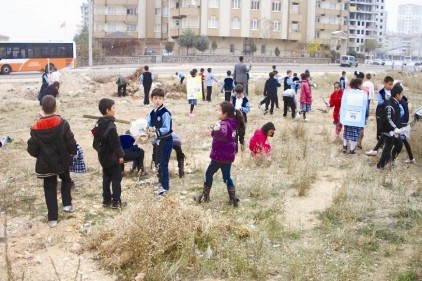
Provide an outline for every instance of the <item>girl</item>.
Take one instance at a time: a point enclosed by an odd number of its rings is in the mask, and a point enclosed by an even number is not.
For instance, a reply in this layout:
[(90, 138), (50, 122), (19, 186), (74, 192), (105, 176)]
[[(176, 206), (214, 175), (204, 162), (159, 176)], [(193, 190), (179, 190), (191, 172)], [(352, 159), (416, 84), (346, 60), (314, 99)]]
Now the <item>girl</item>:
[(267, 156), (270, 160), (271, 146), (268, 142), (268, 137), (273, 137), (275, 129), (275, 125), (271, 122), (269, 122), (265, 124), (260, 129), (256, 129), (253, 135), (250, 140), (249, 144), (249, 148), (251, 152), (251, 157), (256, 157), (262, 155)]
[[(188, 104), (190, 104), (190, 107), (189, 116), (192, 117), (194, 116), (193, 112), (195, 104), (196, 106), (197, 104), (197, 99), (196, 95), (192, 96), (189, 96), (188, 94)], [(191, 77), (188, 78), (188, 82), (187, 83), (191, 84), (192, 82), (195, 78), (197, 73), (196, 69), (194, 69), (190, 71), (190, 73)], [(201, 82), (202, 84), (202, 81)]]
[(209, 196), (213, 181), (213, 176), (220, 168), (222, 172), (224, 182), (226, 183), (229, 196), (229, 203), (237, 208), (239, 200), (236, 196), (235, 191), (235, 187), (230, 175), (231, 165), (234, 161), (235, 157), (236, 145), (235, 139), (236, 129), (243, 129), (244, 131), (245, 126), (242, 114), (239, 110), (235, 110), (234, 105), (229, 102), (224, 102), (220, 104), (221, 109), (218, 114), (218, 119), (221, 120), (212, 127), (211, 135), (213, 138), (211, 151), (210, 155), (211, 161), (206, 171), (203, 192), (198, 196), (193, 199), (199, 203), (204, 202), (210, 202), (210, 197)]
[(340, 122), (339, 117), (339, 113), (341, 105), (341, 101), (343, 93), (343, 91), (341, 88), (340, 82), (335, 82), (334, 85), (334, 90), (330, 97), (330, 99), (327, 105), (329, 107), (334, 107), (333, 114), (333, 123), (336, 127), (336, 137), (338, 140), (341, 131), (342, 129), (342, 125)]
[(302, 83), (301, 86), (300, 103), (301, 107), (301, 111), (303, 115), (303, 118), (305, 122), (309, 121), (310, 120), (306, 117), (306, 113), (311, 111), (312, 97), (311, 87), (309, 81), (309, 74), (305, 73), (302, 73), (301, 76)]

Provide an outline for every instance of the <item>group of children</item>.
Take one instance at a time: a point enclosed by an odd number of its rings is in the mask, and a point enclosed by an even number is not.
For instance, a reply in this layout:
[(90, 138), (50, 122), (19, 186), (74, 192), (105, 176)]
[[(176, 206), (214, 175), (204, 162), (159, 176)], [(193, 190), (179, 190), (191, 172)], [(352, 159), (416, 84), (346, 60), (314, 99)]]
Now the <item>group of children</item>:
[[(382, 154), (377, 164), (377, 169), (384, 169), (387, 163), (394, 162), (404, 144), (408, 154), (408, 159), (404, 162), (410, 164), (416, 163), (408, 139), (408, 133), (405, 133), (405, 129), (409, 124), (409, 117), (408, 100), (403, 94), (403, 85), (398, 82), (394, 84), (394, 79), (390, 76), (386, 76), (383, 81), (383, 88), (377, 93), (377, 105), (375, 113), (376, 117), (376, 133), (377, 143), (374, 148), (365, 154), (369, 156), (376, 156), (379, 149), (383, 146)], [(355, 154), (355, 148), (362, 148), (361, 142), (364, 136), (364, 127), (368, 120), (370, 109), (370, 105), (374, 98), (375, 87), (371, 80), (372, 77), (370, 73), (365, 74), (358, 71), (354, 72), (355, 78), (347, 85), (346, 71), (343, 71), (339, 81), (334, 83), (334, 89), (326, 106), (334, 108), (333, 113), (333, 123), (336, 127), (335, 132), (338, 139), (340, 135), (343, 126), (340, 119), (340, 110), (342, 106), (347, 107), (347, 105), (341, 103), (345, 101), (344, 92), (349, 89), (356, 90), (354, 95), (361, 94), (366, 102), (365, 115), (365, 123), (361, 126), (344, 126), (343, 141), (343, 153), (347, 153), (349, 147), (349, 154)], [(364, 77), (367, 80), (363, 81)]]

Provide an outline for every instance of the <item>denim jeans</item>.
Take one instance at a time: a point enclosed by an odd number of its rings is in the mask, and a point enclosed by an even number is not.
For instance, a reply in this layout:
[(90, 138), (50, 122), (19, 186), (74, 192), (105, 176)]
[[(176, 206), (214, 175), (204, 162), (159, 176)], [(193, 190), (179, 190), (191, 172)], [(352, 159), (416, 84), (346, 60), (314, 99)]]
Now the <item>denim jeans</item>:
[[(57, 175), (44, 178), (44, 193), (47, 207), (48, 211), (48, 221), (58, 220), (58, 213), (57, 190)], [(70, 206), (72, 201), (71, 194), (71, 180), (69, 170), (58, 175), (61, 180), (62, 180), (61, 187), (62, 202), (63, 206)]]
[(231, 163), (222, 163), (212, 160), (207, 169), (205, 175), (205, 180), (204, 184), (205, 186), (211, 188), (212, 186), (214, 173), (215, 174), (220, 168), (222, 172), (223, 179), (227, 186), (227, 190), (232, 189), (234, 186), (233, 182), (231, 178)]

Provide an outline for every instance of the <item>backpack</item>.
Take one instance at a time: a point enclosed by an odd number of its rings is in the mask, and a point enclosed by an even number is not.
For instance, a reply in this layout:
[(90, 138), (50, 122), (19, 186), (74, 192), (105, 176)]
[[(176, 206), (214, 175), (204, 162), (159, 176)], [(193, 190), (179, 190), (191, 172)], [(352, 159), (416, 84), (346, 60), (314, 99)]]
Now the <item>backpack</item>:
[(94, 127), (95, 128), (91, 129), (91, 132), (93, 136), (94, 137), (92, 147), (98, 152), (100, 152), (102, 148), (102, 142), (107, 136), (110, 130), (114, 127), (114, 123), (112, 122), (109, 123), (107, 127), (104, 131), (103, 134), (100, 134), (98, 127), (98, 122), (97, 122)]

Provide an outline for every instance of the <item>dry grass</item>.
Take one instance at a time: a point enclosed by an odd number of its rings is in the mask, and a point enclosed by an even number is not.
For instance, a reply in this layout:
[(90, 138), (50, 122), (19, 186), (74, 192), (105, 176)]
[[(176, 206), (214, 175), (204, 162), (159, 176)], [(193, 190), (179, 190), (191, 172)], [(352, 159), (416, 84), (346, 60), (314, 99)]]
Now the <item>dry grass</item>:
[[(228, 196), (220, 174), (215, 175), (211, 195), (211, 203), (197, 206), (190, 198), (201, 190), (211, 142), (207, 128), (216, 121), (216, 111), (222, 97), (214, 86), (213, 102), (196, 108), (195, 125), (187, 115), (188, 106), (175, 78), (160, 82), (170, 93), (167, 102), (174, 118), (174, 130), (182, 135), (188, 173), (184, 179), (177, 179), (175, 159), (171, 160), (171, 193), (163, 198), (154, 197), (150, 186), (135, 187), (135, 178), (125, 178), (123, 182), (123, 198), (129, 202), (128, 207), (119, 212), (94, 208), (101, 202), (101, 174), (95, 154), (90, 147), (91, 137), (88, 133), (93, 124), (79, 117), (81, 113), (98, 114), (95, 105), (104, 94), (115, 91), (114, 77), (94, 78), (81, 89), (61, 98), (66, 106), (61, 109), (85, 150), (89, 173), (77, 178), (78, 188), (73, 196), (78, 211), (72, 216), (60, 215), (60, 225), (73, 224), (92, 225), (92, 232), (85, 231), (80, 242), (87, 246), (85, 250), (95, 252), (102, 266), (115, 273), (123, 280), (131, 280), (143, 274), (145, 280), (203, 280), (209, 278), (223, 280), (422, 280), (422, 180), (419, 175), (422, 157), (422, 121), (413, 127), (411, 143), (417, 164), (408, 166), (402, 163), (406, 158), (405, 151), (399, 156), (397, 168), (380, 172), (373, 167), (378, 158), (369, 158), (361, 152), (354, 156), (342, 155), (340, 142), (333, 142), (334, 128), (331, 123), (331, 115), (317, 110), (324, 107), (321, 97), (328, 97), (339, 74), (313, 75), (319, 86), (314, 92), (314, 110), (310, 113), (311, 123), (283, 117), (278, 109), (273, 116), (264, 115), (254, 107), (249, 115), (246, 139), (265, 122), (272, 121), (276, 124), (276, 133), (271, 141), (273, 148), (272, 161), (255, 161), (246, 153), (239, 153), (231, 171), (240, 200), (240, 207), (235, 209), (227, 204)], [(0, 168), (0, 208), (9, 218), (22, 216), (45, 222), (45, 207), (41, 181), (36, 181), (33, 169), (35, 161), (26, 154), (27, 130), (23, 133), (12, 126), (1, 125), (1, 132), (14, 132), (15, 141), (1, 151), (3, 164)], [(12, 124), (21, 111), (35, 113), (22, 121), (26, 127), (37, 117), (38, 105), (31, 100), (37, 95), (35, 90), (28, 90), (14, 100), (14, 106), (0, 106), (2, 124)], [(286, 208), (291, 208), (296, 219), (302, 215), (295, 211), (295, 204), (286, 206), (286, 201), (299, 203), (308, 199), (317, 206), (330, 202), (322, 211), (310, 212), (315, 224), (303, 229), (290, 227)], [(133, 119), (146, 115), (150, 108), (139, 108), (139, 86), (132, 85), (137, 91), (132, 98), (134, 103), (117, 100), (118, 118)], [(403, 80), (414, 110), (422, 101), (420, 76), (414, 77), (391, 73)], [(265, 79), (250, 82), (250, 99), (253, 107), (260, 100)], [(364, 141), (364, 149), (369, 150), (375, 143), (374, 120), (370, 118)], [(314, 191), (325, 188), (327, 183), (333, 186), (332, 195), (322, 198), (313, 198)], [(11, 270), (17, 277), (22, 269), (12, 262)], [(151, 159), (150, 150), (146, 147), (145, 164), (148, 168)], [(379, 86), (385, 74), (377, 74), (373, 82)], [(10, 99), (14, 92), (4, 91), (4, 98)], [(117, 124), (119, 131), (127, 130), (122, 124)], [(71, 85), (64, 83), (64, 91)]]

